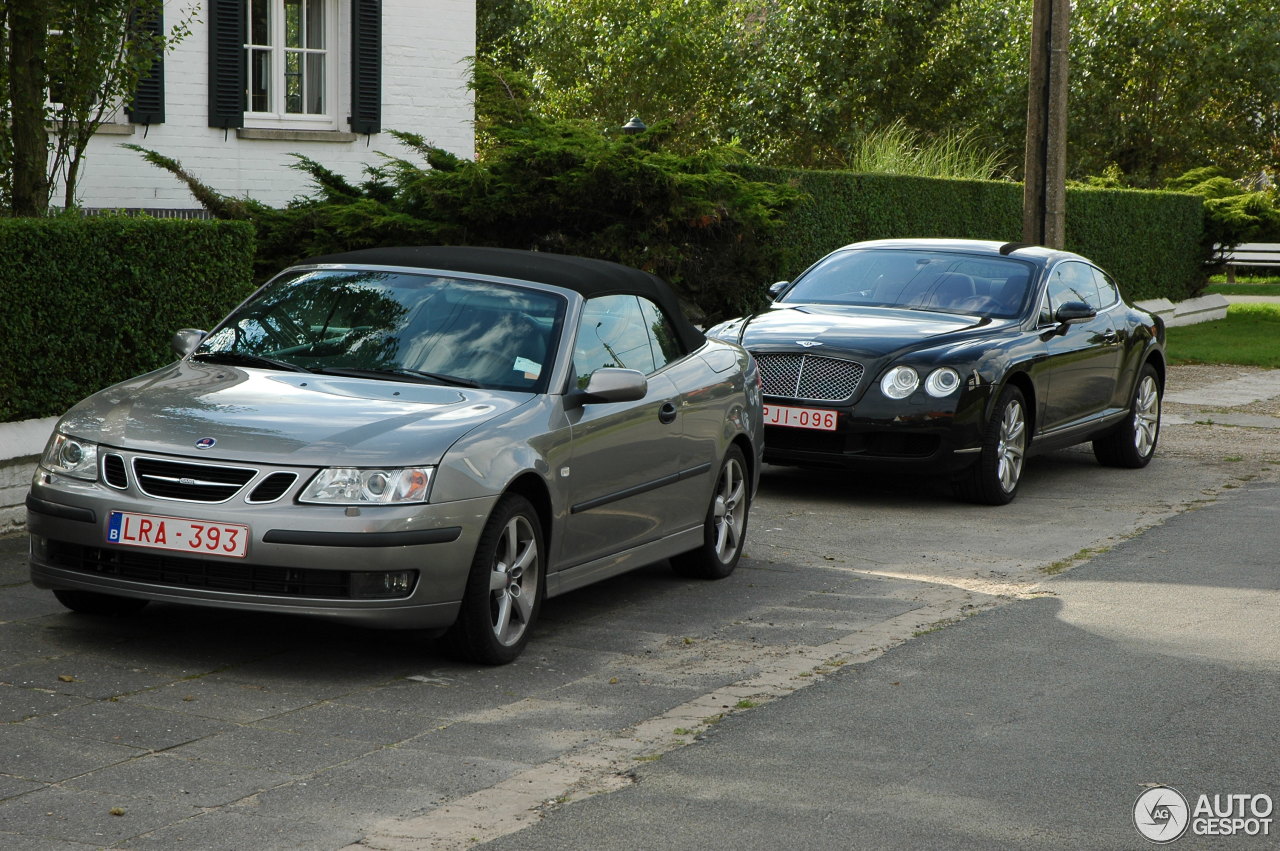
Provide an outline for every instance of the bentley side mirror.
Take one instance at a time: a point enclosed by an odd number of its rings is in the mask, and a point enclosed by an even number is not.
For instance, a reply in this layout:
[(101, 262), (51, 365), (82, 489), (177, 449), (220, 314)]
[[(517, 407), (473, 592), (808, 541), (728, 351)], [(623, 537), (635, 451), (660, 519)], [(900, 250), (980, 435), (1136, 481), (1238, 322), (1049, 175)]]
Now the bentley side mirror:
[(207, 335), (207, 331), (187, 328), (178, 331), (172, 336), (170, 344), (172, 351), (180, 357), (186, 357), (200, 344)]
[(769, 286), (767, 291), (771, 299), (776, 300), (779, 295), (789, 286), (791, 282), (783, 280), (785, 281), (779, 281)]
[(574, 394), (582, 404), (637, 401), (644, 398), (647, 393), (647, 377), (638, 370), (606, 367), (598, 369), (591, 373), (586, 385)]
[(1055, 321), (1064, 325), (1075, 323), (1094, 318), (1097, 314), (1096, 310), (1084, 302), (1076, 301), (1070, 301), (1061, 305), (1054, 314)]

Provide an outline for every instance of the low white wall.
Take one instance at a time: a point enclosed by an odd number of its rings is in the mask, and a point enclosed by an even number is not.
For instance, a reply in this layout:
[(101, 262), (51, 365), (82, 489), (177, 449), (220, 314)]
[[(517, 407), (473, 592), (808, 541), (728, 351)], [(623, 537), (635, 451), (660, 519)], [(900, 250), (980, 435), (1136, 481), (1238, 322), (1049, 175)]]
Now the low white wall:
[(25, 527), (25, 511), (24, 502), (39, 457), (57, 421), (57, 417), (41, 419), (0, 423), (0, 534), (18, 531)]

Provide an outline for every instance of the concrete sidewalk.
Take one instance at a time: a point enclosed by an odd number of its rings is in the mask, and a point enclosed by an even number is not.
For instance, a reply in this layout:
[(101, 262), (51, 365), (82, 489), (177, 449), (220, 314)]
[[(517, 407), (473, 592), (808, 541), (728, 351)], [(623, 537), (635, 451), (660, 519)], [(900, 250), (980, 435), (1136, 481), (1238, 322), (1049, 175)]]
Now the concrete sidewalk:
[[(1256, 484), (1201, 509), (1181, 515), (1045, 585), (1044, 597), (1010, 603), (908, 642), (867, 664), (847, 667), (819, 685), (720, 722), (701, 741), (637, 769), (631, 788), (552, 810), (539, 825), (483, 845), (483, 849), (703, 849), (1150, 848), (1132, 822), (1136, 797), (1152, 784), (1172, 785), (1194, 806), (1199, 795), (1265, 794), (1273, 804), (1280, 795), (1280, 732), (1275, 721), (1280, 699), (1280, 485)], [(1270, 816), (1270, 837), (1185, 835), (1173, 847), (1245, 849), (1280, 845), (1280, 806)]]

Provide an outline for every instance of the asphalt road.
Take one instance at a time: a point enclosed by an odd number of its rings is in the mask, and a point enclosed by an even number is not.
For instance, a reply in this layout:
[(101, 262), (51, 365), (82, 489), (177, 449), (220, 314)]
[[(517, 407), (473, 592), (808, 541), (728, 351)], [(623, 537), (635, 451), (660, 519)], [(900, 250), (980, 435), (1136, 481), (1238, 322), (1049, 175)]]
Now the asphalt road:
[[(23, 538), (0, 539), (0, 848), (415, 849), (548, 842), (537, 847), (606, 847), (580, 819), (611, 819), (630, 846), (696, 847), (704, 810), (653, 797), (645, 829), (624, 827), (633, 796), (666, 793), (719, 802), (744, 819), (759, 789), (793, 785), (808, 808), (763, 808), (756, 848), (812, 840), (800, 822), (826, 819), (855, 847), (854, 823), (841, 817), (853, 801), (880, 802), (866, 812), (867, 847), (924, 844), (947, 818), (958, 824), (955, 847), (1003, 840), (1019, 821), (1086, 846), (1093, 835), (1021, 810), (1012, 795), (1055, 773), (1017, 765), (1009, 736), (1043, 737), (1035, 709), (1087, 694), (1091, 716), (1113, 701), (1085, 661), (1117, 670), (1137, 639), (1109, 634), (1108, 588), (1140, 586), (1138, 579), (1089, 585), (1080, 578), (1121, 556), (1155, 569), (1179, 552), (1152, 537), (1216, 511), (1267, 489), (1280, 463), (1280, 371), (1176, 371), (1158, 458), (1142, 472), (1101, 469), (1083, 449), (1032, 460), (1019, 499), (1002, 509), (964, 505), (930, 482), (768, 470), (751, 521), (747, 555), (734, 577), (715, 584), (679, 579), (663, 563), (548, 602), (533, 643), (517, 664), (492, 670), (457, 665), (414, 634), (365, 631), (297, 619), (154, 605), (132, 620), (74, 616), (27, 583)], [(1249, 770), (1248, 748), (1275, 757), (1275, 745), (1228, 712), (1229, 725), (1212, 736), (1223, 766), (1240, 766), (1240, 776), (1199, 770), (1201, 750), (1190, 750), (1179, 775), (1152, 758), (1149, 777), (1089, 789), (1091, 750), (1053, 752), (1078, 781), (1064, 805), (1099, 825), (1132, 806), (1133, 783), (1160, 782), (1225, 792), (1218, 781), (1270, 783), (1276, 775)], [(1163, 707), (1153, 720), (1178, 732), (1214, 729), (1218, 712), (1251, 706), (1253, 676), (1220, 661), (1221, 702), (1206, 690), (1121, 691), (1113, 702), (1126, 715)], [(1254, 608), (1226, 599), (1251, 587), (1264, 613), (1276, 586), (1225, 575), (1202, 584), (1225, 596), (1212, 648), (1183, 654), (1227, 654)], [(1085, 658), (1043, 694), (971, 683), (1022, 684), (1044, 649)], [(1271, 518), (1253, 514), (1209, 551), (1227, 566), (1257, 541), (1275, 551)], [(950, 785), (922, 782), (950, 739), (973, 766)], [(1003, 807), (992, 835), (964, 832), (983, 820), (984, 788)], [(823, 748), (848, 761), (837, 783), (821, 784)], [(1126, 616), (1132, 624), (1161, 623), (1162, 614), (1137, 596)], [(1036, 806), (1051, 808), (1064, 785), (1051, 782)], [(718, 847), (739, 833), (702, 834), (703, 847)], [(909, 713), (938, 727), (916, 731), (899, 721)], [(700, 781), (693, 792), (675, 790), (684, 775)], [(996, 712), (984, 726), (962, 712)], [(885, 779), (894, 766), (906, 773), (898, 787)], [(1164, 663), (1167, 655), (1134, 653), (1133, 659)], [(722, 781), (721, 768), (744, 775)]]
[(1231, 794), (1250, 795), (1237, 835), (1195, 835), (1212, 827), (1206, 819), (1191, 819), (1178, 848), (1255, 848), (1280, 846), (1280, 764), (1280, 729), (1275, 722), (1280, 693), (1280, 486), (1270, 483), (1248, 487), (1200, 510), (1182, 515), (1041, 586), (1044, 596), (991, 610), (913, 640), (867, 664), (846, 666), (814, 687), (718, 723), (695, 744), (638, 767), (629, 789), (554, 809), (538, 825), (481, 846), (487, 849), (911, 849), (1116, 849), (1149, 846), (1136, 829), (1132, 810), (1139, 795), (1156, 783), (1183, 794), (1193, 814), (1202, 794), (1217, 806)]

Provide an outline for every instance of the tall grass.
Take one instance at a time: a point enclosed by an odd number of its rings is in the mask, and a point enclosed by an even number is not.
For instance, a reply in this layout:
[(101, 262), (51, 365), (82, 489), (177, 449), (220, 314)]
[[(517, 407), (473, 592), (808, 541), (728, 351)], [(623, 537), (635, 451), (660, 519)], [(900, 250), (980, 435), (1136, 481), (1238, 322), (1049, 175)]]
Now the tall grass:
[(993, 179), (1004, 165), (999, 152), (987, 146), (971, 131), (951, 133), (936, 137), (928, 137), (898, 120), (884, 129), (871, 132), (852, 144), (843, 158), (845, 169), (859, 173), (864, 173), (971, 179)]

